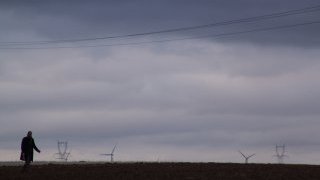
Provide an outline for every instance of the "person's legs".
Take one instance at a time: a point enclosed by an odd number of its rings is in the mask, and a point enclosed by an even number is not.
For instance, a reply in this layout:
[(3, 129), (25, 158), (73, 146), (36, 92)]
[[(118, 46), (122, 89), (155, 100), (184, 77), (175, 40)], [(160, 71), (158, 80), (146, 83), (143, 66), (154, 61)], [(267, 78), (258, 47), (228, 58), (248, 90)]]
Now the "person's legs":
[(27, 171), (31, 161), (30, 162), (30, 158), (31, 157), (27, 156), (25, 158), (25, 163), (23, 167), (22, 172), (26, 172)]

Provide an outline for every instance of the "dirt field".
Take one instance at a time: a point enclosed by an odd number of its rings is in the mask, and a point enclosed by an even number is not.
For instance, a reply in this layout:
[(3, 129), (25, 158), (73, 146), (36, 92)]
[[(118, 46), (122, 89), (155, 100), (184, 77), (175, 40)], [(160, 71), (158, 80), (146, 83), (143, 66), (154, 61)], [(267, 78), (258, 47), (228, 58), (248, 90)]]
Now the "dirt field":
[(286, 165), (264, 164), (248, 164), (200, 163), (115, 163), (113, 164), (108, 163), (104, 164), (88, 164), (60, 165), (56, 164), (40, 165), (32, 165), (27, 173), (21, 173), (21, 166), (4, 166), (0, 167), (0, 180), (7, 180), (20, 179), (29, 180), (100, 180), (104, 179), (109, 180), (191, 180), (203, 179), (212, 180), (320, 180), (320, 166), (298, 165)]

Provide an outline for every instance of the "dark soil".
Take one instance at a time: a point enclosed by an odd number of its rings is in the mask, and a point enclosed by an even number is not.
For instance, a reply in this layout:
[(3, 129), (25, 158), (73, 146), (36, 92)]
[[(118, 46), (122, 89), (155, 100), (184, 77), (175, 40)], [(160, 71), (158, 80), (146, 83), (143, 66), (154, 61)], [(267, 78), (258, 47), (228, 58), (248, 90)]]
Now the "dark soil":
[(22, 166), (4, 166), (0, 167), (0, 180), (6, 180), (20, 179), (27, 180), (95, 180), (170, 180), (252, 180), (320, 180), (320, 166), (304, 165), (288, 165), (266, 164), (242, 164), (220, 163), (112, 163), (114, 164), (108, 163), (104, 164), (85, 164), (63, 165), (54, 164), (42, 165), (32, 165), (27, 172), (21, 173)]

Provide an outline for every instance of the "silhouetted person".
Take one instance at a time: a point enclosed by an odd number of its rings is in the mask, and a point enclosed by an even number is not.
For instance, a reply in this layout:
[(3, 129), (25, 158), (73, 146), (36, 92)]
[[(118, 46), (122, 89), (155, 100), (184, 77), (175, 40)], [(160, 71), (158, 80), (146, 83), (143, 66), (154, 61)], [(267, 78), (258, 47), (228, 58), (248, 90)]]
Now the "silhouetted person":
[(30, 164), (33, 160), (33, 149), (35, 149), (39, 154), (40, 152), (40, 151), (36, 146), (33, 138), (32, 137), (32, 132), (30, 131), (28, 131), (27, 136), (22, 139), (21, 146), (21, 153), (20, 160), (26, 161), (23, 167), (22, 172), (25, 172), (29, 166)]

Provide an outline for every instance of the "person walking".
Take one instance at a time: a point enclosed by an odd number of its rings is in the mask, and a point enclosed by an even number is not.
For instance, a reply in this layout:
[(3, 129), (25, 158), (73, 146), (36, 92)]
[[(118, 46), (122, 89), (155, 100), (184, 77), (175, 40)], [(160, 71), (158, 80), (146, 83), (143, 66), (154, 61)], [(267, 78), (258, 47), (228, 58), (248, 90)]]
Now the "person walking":
[(35, 144), (34, 140), (32, 136), (32, 132), (30, 131), (28, 131), (27, 136), (22, 139), (21, 146), (21, 151), (20, 160), (25, 161), (25, 163), (23, 167), (22, 172), (28, 171), (27, 170), (30, 164), (33, 160), (33, 150), (35, 150), (39, 153), (41, 152), (37, 147)]

